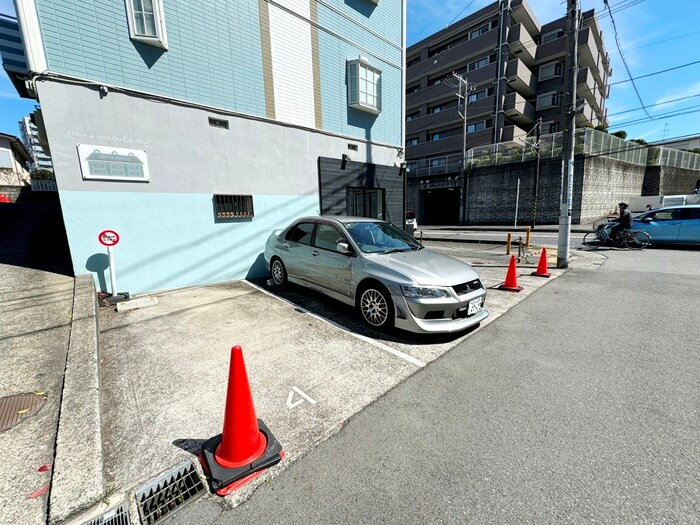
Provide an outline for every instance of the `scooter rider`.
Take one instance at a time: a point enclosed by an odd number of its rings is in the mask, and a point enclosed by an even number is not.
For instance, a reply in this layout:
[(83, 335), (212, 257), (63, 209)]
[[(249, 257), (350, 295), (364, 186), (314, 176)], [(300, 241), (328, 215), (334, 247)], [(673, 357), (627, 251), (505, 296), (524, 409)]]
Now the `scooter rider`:
[(619, 223), (611, 228), (611, 238), (616, 239), (619, 235), (623, 231), (632, 227), (633, 222), (631, 213), (628, 209), (628, 204), (625, 202), (621, 202), (618, 204), (619, 210), (619, 217), (613, 221)]

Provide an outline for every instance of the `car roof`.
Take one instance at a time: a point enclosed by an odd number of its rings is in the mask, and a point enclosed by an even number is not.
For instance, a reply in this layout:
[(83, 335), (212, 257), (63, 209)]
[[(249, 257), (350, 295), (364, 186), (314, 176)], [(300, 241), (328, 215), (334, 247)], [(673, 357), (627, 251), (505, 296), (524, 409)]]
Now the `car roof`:
[(646, 212), (645, 213), (676, 209), (695, 209), (700, 208), (700, 204), (687, 204), (685, 205), (675, 205), (657, 208), (653, 208), (653, 209)]
[(331, 220), (339, 222), (343, 224), (354, 222), (386, 222), (380, 219), (364, 217), (350, 216), (332, 215), (334, 216), (326, 215), (318, 216), (313, 216), (301, 217), (294, 221), (295, 223), (301, 221), (315, 221), (323, 219), (327, 220)]

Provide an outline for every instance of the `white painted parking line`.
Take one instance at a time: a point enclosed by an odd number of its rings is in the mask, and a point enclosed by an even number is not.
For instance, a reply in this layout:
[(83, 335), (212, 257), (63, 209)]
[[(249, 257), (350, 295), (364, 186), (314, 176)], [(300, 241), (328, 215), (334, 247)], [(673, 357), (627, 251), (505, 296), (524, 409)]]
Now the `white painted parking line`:
[(425, 367), (426, 363), (376, 340), (348, 330), (342, 326), (325, 318), (311, 312), (288, 300), (271, 293), (263, 288), (249, 281), (243, 281), (248, 285), (258, 290), (291, 306), (302, 313), (306, 314), (330, 325), (352, 336), (368, 343), (419, 367)]

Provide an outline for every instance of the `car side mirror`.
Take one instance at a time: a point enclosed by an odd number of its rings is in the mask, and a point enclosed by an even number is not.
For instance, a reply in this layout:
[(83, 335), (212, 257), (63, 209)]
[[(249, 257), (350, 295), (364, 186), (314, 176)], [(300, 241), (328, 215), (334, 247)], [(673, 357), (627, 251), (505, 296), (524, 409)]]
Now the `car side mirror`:
[(348, 243), (344, 242), (341, 242), (336, 244), (336, 251), (342, 254), (347, 255), (351, 255), (352, 251)]

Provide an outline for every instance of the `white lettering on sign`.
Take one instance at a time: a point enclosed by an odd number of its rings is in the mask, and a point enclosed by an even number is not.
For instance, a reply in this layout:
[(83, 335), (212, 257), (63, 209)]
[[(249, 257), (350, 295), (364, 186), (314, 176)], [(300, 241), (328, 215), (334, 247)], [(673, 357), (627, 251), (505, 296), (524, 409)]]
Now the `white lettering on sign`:
[[(292, 409), (301, 404), (306, 400), (307, 401), (312, 404), (316, 404), (316, 401), (306, 394), (301, 390), (295, 386), (289, 392), (286, 404), (288, 408)], [(298, 399), (295, 401), (293, 401), (296, 392), (302, 399)]]

